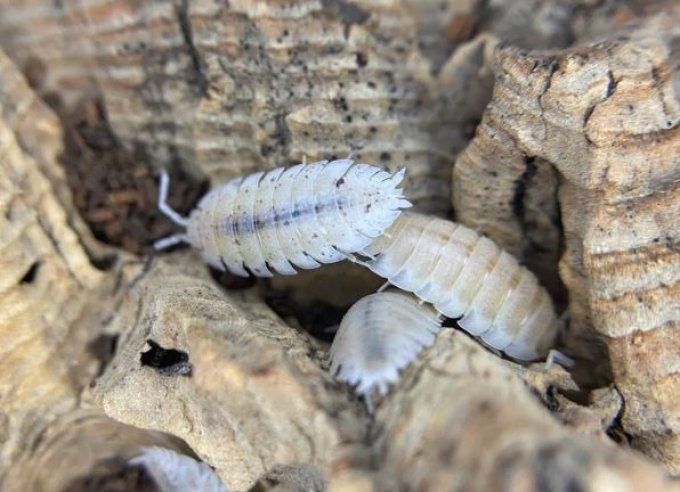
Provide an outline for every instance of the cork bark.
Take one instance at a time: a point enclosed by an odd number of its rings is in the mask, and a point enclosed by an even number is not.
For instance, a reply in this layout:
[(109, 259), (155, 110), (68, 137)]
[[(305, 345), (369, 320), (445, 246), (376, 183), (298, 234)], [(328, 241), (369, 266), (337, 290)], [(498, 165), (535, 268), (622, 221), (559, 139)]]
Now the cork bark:
[[(617, 38), (607, 38), (558, 52), (526, 52), (510, 47), (497, 51), (494, 94), (473, 142), (459, 155), (455, 168), (453, 202), (460, 221), (485, 231), (529, 263), (539, 262), (535, 270), (556, 282), (556, 257), (560, 254), (559, 275), (569, 294), (569, 323), (563, 341), (575, 355), (585, 358), (580, 369), (583, 384), (614, 382), (626, 402), (621, 422), (633, 446), (664, 462), (672, 472), (678, 473), (680, 434), (678, 331), (680, 319), (678, 230), (680, 225), (680, 191), (677, 178), (680, 167), (680, 101), (677, 90), (678, 11), (657, 15), (618, 32)], [(482, 195), (493, 195), (493, 200), (482, 200)]]
[[(0, 489), (10, 491), (155, 490), (147, 475), (125, 463), (144, 446), (159, 444), (208, 462), (231, 490), (499, 490), (677, 490), (679, 451), (678, 264), (680, 146), (677, 53), (680, 19), (671, 2), (511, 1), (313, 0), (291, 3), (276, 0), (215, 2), (206, 0), (49, 2), (0, 0), (0, 288)], [(155, 210), (156, 177), (162, 166), (170, 168), (172, 204), (186, 213), (205, 187), (244, 173), (351, 153), (362, 162), (407, 169), (406, 193), (420, 211), (451, 217), (493, 238), (536, 273), (564, 314), (563, 349), (577, 360), (573, 370), (518, 365), (501, 358), (453, 327), (445, 328), (370, 415), (351, 389), (329, 377), (327, 351), (338, 320), (356, 299), (375, 290), (381, 281), (357, 265), (336, 265), (294, 277), (244, 281), (210, 272), (193, 251), (171, 252), (134, 283), (150, 240), (174, 230)]]

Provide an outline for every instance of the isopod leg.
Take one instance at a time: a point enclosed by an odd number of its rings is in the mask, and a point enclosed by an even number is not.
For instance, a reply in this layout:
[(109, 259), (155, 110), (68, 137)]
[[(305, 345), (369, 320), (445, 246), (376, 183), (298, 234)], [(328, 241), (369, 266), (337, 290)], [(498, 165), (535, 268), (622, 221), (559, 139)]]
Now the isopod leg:
[(143, 265), (139, 273), (138, 272), (128, 285), (127, 290), (131, 290), (151, 269), (152, 264), (155, 257), (156, 250), (155, 248), (150, 250), (146, 257)]
[(169, 175), (165, 169), (161, 171), (159, 186), (158, 209), (172, 221), (177, 224), (186, 227), (188, 223), (188, 219), (182, 216), (172, 208), (170, 206), (167, 202), (167, 198), (169, 189)]
[[(336, 247), (334, 247), (334, 249), (343, 255), (344, 255), (345, 259), (362, 266), (368, 268), (369, 268), (367, 263), (361, 260), (355, 256), (355, 255), (342, 250)], [(373, 259), (375, 258), (370, 258)]]
[(386, 281), (386, 282), (382, 284), (376, 292), (378, 293), (382, 292), (392, 285), (391, 284), (389, 281)]
[(184, 234), (175, 234), (170, 236), (160, 239), (154, 242), (153, 246), (154, 250), (159, 251), (166, 249), (180, 243), (188, 243), (188, 237)]
[(370, 394), (365, 394), (363, 398), (366, 409), (369, 415), (373, 415), (375, 410), (375, 409), (372, 398)]
[(565, 354), (552, 348), (549, 352), (545, 362), (545, 370), (552, 369), (553, 365), (558, 364), (566, 368), (572, 368), (576, 362), (574, 360)]

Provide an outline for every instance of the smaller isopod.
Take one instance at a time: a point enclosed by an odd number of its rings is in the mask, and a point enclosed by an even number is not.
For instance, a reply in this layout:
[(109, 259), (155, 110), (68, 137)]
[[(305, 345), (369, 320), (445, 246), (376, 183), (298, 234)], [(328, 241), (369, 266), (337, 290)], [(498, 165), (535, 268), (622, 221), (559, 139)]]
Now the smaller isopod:
[(365, 253), (375, 258), (366, 262), (366, 266), (395, 286), (413, 293), (421, 299), (431, 304), (446, 317), (457, 319), (461, 327), (490, 346), (518, 360), (534, 360), (545, 356), (553, 344), (557, 334), (557, 321), (550, 295), (541, 287), (533, 273), (518, 263), (516, 259), (489, 239), (462, 225), (437, 218), (416, 214), (402, 214), (385, 233), (366, 248)]
[(173, 450), (159, 447), (150, 447), (142, 449), (142, 453), (127, 462), (131, 465), (143, 467), (153, 479), (155, 483), (162, 492), (184, 492), (188, 491), (203, 492), (229, 492), (219, 477), (211, 467), (190, 457), (180, 454)]
[(441, 321), (435, 310), (429, 305), (420, 303), (410, 294), (394, 291), (376, 293), (365, 297), (355, 303), (344, 316), (330, 349), (331, 361), (330, 373), (339, 380), (354, 386), (357, 394), (364, 397), (371, 410), (370, 398), (375, 390), (384, 395), (390, 385), (398, 381), (400, 371), (416, 358), (420, 351), (434, 342), (437, 333), (441, 327)]
[(410, 206), (399, 187), (405, 173), (404, 169), (393, 174), (374, 166), (356, 163), (351, 158), (275, 169), (235, 179), (207, 193), (186, 219), (167, 205), (168, 174), (161, 175), (158, 208), (174, 222), (185, 227), (187, 232), (165, 238), (155, 243), (155, 249), (160, 250), (181, 242), (186, 242), (199, 249), (205, 260), (214, 267), (242, 276), (254, 275), (269, 278), (273, 271), (288, 275), (296, 274), (296, 268), (309, 269), (325, 264), (353, 258), (352, 253), (362, 250), (393, 223), (403, 208)]

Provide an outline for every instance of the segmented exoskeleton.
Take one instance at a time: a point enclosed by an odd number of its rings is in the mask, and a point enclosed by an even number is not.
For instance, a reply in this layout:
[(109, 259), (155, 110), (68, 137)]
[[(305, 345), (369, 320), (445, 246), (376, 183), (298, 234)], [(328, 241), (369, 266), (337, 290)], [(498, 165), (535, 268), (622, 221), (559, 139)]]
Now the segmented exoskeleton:
[(404, 176), (404, 170), (392, 174), (373, 166), (355, 163), (350, 158), (275, 169), (235, 179), (205, 195), (186, 219), (167, 206), (168, 177), (162, 174), (159, 208), (175, 222), (186, 227), (186, 233), (174, 235), (156, 242), (155, 249), (161, 249), (180, 242), (187, 242), (200, 250), (205, 260), (213, 266), (243, 276), (253, 275), (267, 277), (272, 275), (272, 269), (282, 274), (296, 274), (294, 266), (307, 269), (349, 258), (353, 252), (360, 251), (392, 224), (402, 208), (410, 206), (398, 186)]
[(189, 491), (204, 492), (227, 492), (228, 490), (214, 470), (207, 464), (197, 461), (190, 457), (180, 454), (173, 450), (159, 447), (143, 448), (141, 454), (132, 459), (128, 463), (135, 466), (143, 466), (152, 478), (161, 492), (185, 492)]
[(360, 299), (349, 310), (343, 318), (330, 350), (331, 358), (331, 374), (340, 380), (356, 386), (355, 391), (365, 397), (370, 409), (370, 396), (376, 388), (381, 394), (385, 394), (390, 384), (397, 382), (400, 370), (407, 366), (423, 348), (432, 344), (441, 325), (440, 317), (431, 306), (419, 303), (411, 294), (390, 291), (373, 294)]
[(415, 214), (402, 214), (386, 232), (367, 247), (365, 253), (375, 258), (365, 263), (369, 268), (395, 286), (414, 293), (421, 299), (430, 303), (442, 314), (450, 318), (460, 318), (457, 324), (473, 335), (479, 337), (488, 345), (520, 360), (533, 360), (544, 356), (551, 347), (557, 334), (557, 322), (551, 298), (545, 289), (541, 287), (533, 273), (519, 264), (514, 257), (500, 248), (491, 240), (462, 225), (436, 218)]

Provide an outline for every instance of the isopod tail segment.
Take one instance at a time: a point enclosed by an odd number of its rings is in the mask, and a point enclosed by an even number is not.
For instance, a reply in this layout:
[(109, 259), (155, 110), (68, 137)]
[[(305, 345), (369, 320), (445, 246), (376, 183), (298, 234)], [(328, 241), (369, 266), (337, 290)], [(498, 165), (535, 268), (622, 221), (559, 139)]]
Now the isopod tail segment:
[[(169, 191), (169, 176), (166, 170), (162, 169), (160, 177), (158, 201), (157, 205), (160, 212), (171, 220), (172, 222), (185, 228), (188, 227), (189, 219), (183, 216), (177, 212), (168, 204), (167, 199)], [(188, 238), (186, 233), (178, 233), (158, 240), (154, 242), (153, 247), (154, 251), (160, 251), (171, 247), (181, 243), (188, 243)]]

